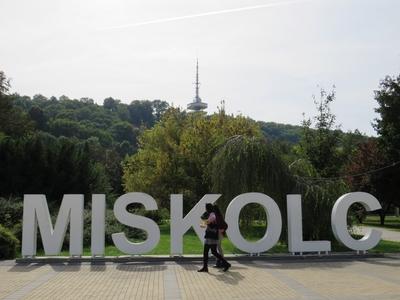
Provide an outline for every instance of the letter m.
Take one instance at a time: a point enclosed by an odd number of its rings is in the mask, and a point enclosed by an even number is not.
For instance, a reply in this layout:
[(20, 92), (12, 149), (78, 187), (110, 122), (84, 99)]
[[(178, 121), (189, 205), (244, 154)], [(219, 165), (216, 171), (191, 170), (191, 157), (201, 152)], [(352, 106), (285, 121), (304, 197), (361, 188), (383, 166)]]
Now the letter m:
[(62, 245), (69, 222), (70, 224), (70, 255), (82, 255), (83, 247), (83, 219), (84, 195), (64, 195), (54, 229), (53, 228), (51, 219), (45, 195), (38, 194), (24, 195), (23, 223), (22, 242), (22, 256), (35, 256), (37, 249), (36, 240), (37, 242), (37, 227), (39, 227), (42, 240), (43, 247), (46, 255), (59, 255)]

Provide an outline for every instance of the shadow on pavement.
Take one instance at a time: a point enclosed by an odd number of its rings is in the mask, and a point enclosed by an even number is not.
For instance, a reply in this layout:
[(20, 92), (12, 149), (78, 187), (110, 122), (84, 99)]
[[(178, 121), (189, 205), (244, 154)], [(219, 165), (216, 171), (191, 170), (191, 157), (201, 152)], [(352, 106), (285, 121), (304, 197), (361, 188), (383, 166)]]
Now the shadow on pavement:
[(8, 271), (9, 272), (30, 272), (35, 270), (43, 266), (43, 264), (33, 264), (28, 263), (24, 264), (18, 264), (11, 267)]
[(157, 267), (157, 271), (161, 270), (162, 271), (166, 270), (167, 266), (162, 262), (158, 263), (150, 263), (152, 264), (146, 263), (138, 263), (134, 262), (136, 263), (122, 263), (117, 265), (116, 268), (117, 270), (127, 272), (151, 272), (155, 271), (155, 267)]
[(293, 269), (291, 270), (300, 269), (314, 269), (312, 268), (321, 269), (344, 268), (356, 262), (354, 261), (318, 261), (320, 262), (314, 261), (306, 261), (301, 262), (289, 262), (291, 263), (283, 262), (285, 263), (269, 262), (255, 261), (237, 262), (240, 264), (262, 269)]
[(199, 275), (200, 276), (213, 276), (216, 280), (232, 285), (238, 285), (239, 281), (245, 278), (238, 270), (245, 269), (249, 268), (236, 263), (238, 262), (233, 262), (231, 268), (226, 272), (224, 272), (220, 269), (211, 268), (214, 264), (213, 260), (209, 263), (209, 267), (210, 273), (197, 273), (197, 270), (201, 268), (202, 264), (201, 262), (196, 263), (184, 262), (176, 262), (176, 265), (178, 265), (187, 271), (189, 271)]
[(106, 263), (104, 262), (94, 262), (90, 263), (90, 271), (93, 272), (102, 272), (106, 271)]
[[(377, 265), (400, 268), (400, 255), (392, 255), (392, 256), (377, 258), (360, 258), (316, 259), (280, 260), (237, 260), (231, 259), (232, 267), (228, 272), (216, 275), (215, 272), (209, 273), (219, 278), (215, 278), (230, 284), (235, 284), (243, 278), (239, 270), (246, 269), (249, 267), (254, 267), (262, 269), (304, 269), (306, 268), (311, 269), (316, 268), (321, 269), (344, 268), (357, 263), (361, 262), (373, 265)], [(201, 261), (180, 261), (170, 262), (158, 261), (150, 262), (146, 261), (140, 262), (127, 262), (111, 263), (103, 261), (96, 261), (90, 263), (84, 262), (48, 263), (19, 263), (12, 265), (8, 272), (29, 272), (34, 271), (44, 266), (50, 266), (56, 272), (79, 272), (85, 265), (90, 267), (90, 272), (105, 272), (108, 266), (114, 266), (118, 271), (129, 272), (149, 272), (154, 271), (156, 265), (158, 270), (166, 270), (168, 265), (177, 265), (188, 271), (196, 272), (202, 265)], [(216, 260), (209, 260), (209, 268), (211, 269)]]
[(236, 267), (232, 267), (229, 271), (225, 272), (224, 272), (221, 270), (218, 274), (210, 273), (209, 274), (209, 275), (215, 277), (213, 278), (224, 283), (232, 285), (236, 285), (242, 280), (245, 278), (244, 276), (239, 273), (241, 272), (235, 271)]

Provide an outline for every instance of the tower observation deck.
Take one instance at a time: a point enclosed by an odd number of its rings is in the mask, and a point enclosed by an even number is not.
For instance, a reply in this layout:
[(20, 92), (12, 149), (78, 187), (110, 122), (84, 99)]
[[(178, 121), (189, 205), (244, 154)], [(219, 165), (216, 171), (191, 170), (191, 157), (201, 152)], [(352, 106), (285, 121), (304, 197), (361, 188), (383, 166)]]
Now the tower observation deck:
[(201, 101), (201, 99), (199, 95), (199, 85), (200, 85), (199, 81), (198, 62), (197, 60), (196, 67), (196, 73), (195, 92), (195, 96), (192, 103), (187, 104), (187, 108), (188, 110), (197, 111), (202, 111), (208, 107), (207, 103)]

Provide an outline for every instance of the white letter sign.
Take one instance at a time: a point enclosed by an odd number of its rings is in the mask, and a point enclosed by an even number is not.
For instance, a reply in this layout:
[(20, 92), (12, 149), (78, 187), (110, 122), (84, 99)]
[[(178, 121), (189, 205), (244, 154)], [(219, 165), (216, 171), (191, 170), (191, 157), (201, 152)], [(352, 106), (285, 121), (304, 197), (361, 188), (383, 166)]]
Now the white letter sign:
[(123, 232), (111, 234), (113, 241), (116, 247), (123, 252), (129, 254), (142, 254), (150, 251), (158, 244), (160, 237), (160, 231), (158, 226), (154, 221), (149, 218), (129, 213), (126, 209), (129, 204), (138, 203), (143, 204), (146, 210), (157, 210), (157, 202), (149, 195), (144, 193), (134, 192), (132, 193), (128, 193), (118, 198), (114, 205), (114, 213), (117, 220), (121, 223), (128, 226), (142, 229), (147, 232), (147, 240), (140, 243), (133, 243), (128, 240)]
[(199, 238), (203, 243), (205, 229), (200, 227), (201, 215), (205, 212), (205, 203), (213, 203), (222, 195), (218, 194), (206, 194), (191, 210), (184, 218), (183, 215), (183, 194), (172, 194), (171, 197), (170, 209), (171, 213), (171, 225), (170, 229), (171, 233), (171, 255), (183, 255), (183, 236), (192, 226)]
[[(81, 256), (83, 252), (83, 229), (84, 195), (64, 195), (54, 227), (53, 227), (45, 195), (38, 194), (24, 196), (22, 244), (22, 257), (36, 256), (37, 248), (37, 228), (40, 229), (45, 255), (59, 255), (61, 250), (67, 229), (70, 224), (70, 236), (69, 251), (71, 256)], [(270, 197), (262, 193), (251, 192), (242, 194), (234, 198), (229, 204), (226, 211), (226, 220), (228, 227), (226, 233), (232, 244), (242, 251), (253, 254), (265, 252), (275, 246), (279, 240), (282, 229), (282, 220), (279, 208), (275, 201)], [(160, 230), (156, 222), (146, 217), (134, 214), (128, 211), (127, 206), (134, 203), (143, 205), (146, 210), (158, 210), (157, 203), (149, 194), (133, 192), (119, 196), (114, 205), (114, 213), (116, 220), (127, 226), (144, 230), (147, 234), (146, 240), (142, 242), (130, 242), (124, 232), (115, 233), (111, 235), (115, 246), (121, 251), (131, 255), (148, 253), (157, 246), (160, 239)], [(358, 240), (353, 238), (348, 231), (347, 220), (348, 211), (353, 203), (361, 203), (368, 211), (381, 209), (381, 205), (375, 197), (367, 193), (361, 192), (355, 192), (342, 195), (334, 205), (331, 216), (331, 223), (333, 232), (336, 239), (350, 249), (361, 251), (365, 251), (374, 247), (379, 243), (382, 233), (374, 229), (368, 231), (366, 235)], [(221, 194), (207, 194), (183, 217), (183, 194), (172, 194), (170, 204), (170, 255), (183, 255), (183, 236), (192, 227), (199, 239), (204, 242), (205, 228), (200, 228), (201, 218), (207, 203), (214, 203), (220, 198)], [(319, 240), (315, 241), (303, 241), (303, 232), (301, 195), (287, 195), (288, 249), (292, 253), (315, 252), (327, 252), (331, 250), (331, 242)], [(92, 198), (91, 243), (91, 256), (104, 256), (105, 248), (106, 208), (106, 194), (93, 194)], [(241, 234), (239, 220), (241, 210), (247, 205), (253, 203), (261, 205), (267, 213), (267, 226), (264, 236), (257, 241), (248, 241)], [(313, 220), (304, 220), (310, 222)]]
[(331, 218), (332, 227), (335, 238), (349, 248), (358, 251), (364, 251), (375, 247), (380, 241), (382, 232), (373, 229), (368, 232), (364, 237), (359, 240), (353, 239), (349, 233), (347, 227), (347, 212), (351, 205), (355, 203), (360, 203), (369, 211), (377, 210), (382, 208), (378, 200), (370, 194), (363, 192), (355, 192), (353, 193), (349, 193), (342, 196), (337, 200), (333, 208)]
[(331, 245), (330, 241), (303, 241), (302, 218), (301, 195), (287, 195), (287, 209), (288, 231), (288, 246), (289, 252), (295, 253), (296, 252), (314, 252), (331, 251)]
[[(281, 233), (282, 223), (281, 214), (278, 206), (272, 198), (262, 193), (245, 193), (234, 198), (228, 206), (226, 214), (226, 221), (228, 224), (227, 234), (230, 240), (238, 249), (251, 253), (258, 253), (266, 251), (274, 246), (278, 241)], [(257, 203), (264, 207), (267, 215), (267, 220), (268, 224), (266, 232), (263, 238), (255, 242), (250, 242), (243, 238), (240, 232), (239, 225), (239, 215), (242, 208), (246, 205), (251, 203)]]
[(34, 195), (24, 195), (23, 227), (22, 246), (22, 256), (32, 256), (36, 255), (37, 227), (39, 227), (44, 249), (46, 255), (58, 255), (61, 250), (62, 245), (69, 222), (70, 224), (70, 239), (69, 243), (70, 251), (70, 255), (74, 256), (78, 256), (82, 255), (83, 247), (83, 219), (84, 195), (64, 195), (57, 219), (53, 230), (52, 223), (45, 195), (36, 194)]
[(96, 194), (92, 196), (92, 210), (91, 233), (91, 252), (92, 256), (104, 256), (105, 240), (105, 224), (106, 202), (106, 196), (103, 194)]

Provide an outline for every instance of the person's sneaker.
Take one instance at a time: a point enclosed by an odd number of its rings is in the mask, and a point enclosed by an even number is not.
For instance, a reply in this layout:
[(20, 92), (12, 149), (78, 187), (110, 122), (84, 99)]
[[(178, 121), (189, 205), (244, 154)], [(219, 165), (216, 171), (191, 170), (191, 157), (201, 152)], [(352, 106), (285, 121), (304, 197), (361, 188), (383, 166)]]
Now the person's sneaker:
[(224, 272), (228, 271), (228, 270), (231, 266), (231, 264), (230, 263), (226, 263), (226, 264), (223, 269)]
[(199, 269), (197, 272), (208, 272), (208, 268), (202, 267), (204, 268)]

